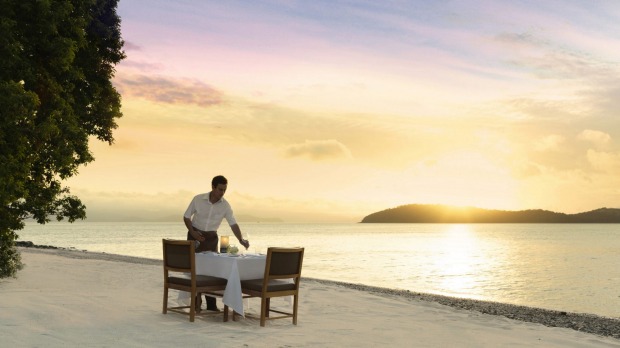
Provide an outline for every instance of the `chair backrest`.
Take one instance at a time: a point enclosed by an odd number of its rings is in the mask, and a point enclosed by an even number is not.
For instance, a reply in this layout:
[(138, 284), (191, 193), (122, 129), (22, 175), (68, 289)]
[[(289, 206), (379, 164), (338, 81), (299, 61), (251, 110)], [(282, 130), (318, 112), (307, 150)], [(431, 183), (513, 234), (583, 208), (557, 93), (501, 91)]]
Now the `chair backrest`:
[(162, 239), (163, 247), (163, 257), (164, 267), (166, 270), (178, 272), (192, 272), (195, 268), (195, 253), (193, 241), (183, 240), (174, 240)]
[(267, 253), (265, 275), (266, 280), (269, 279), (286, 279), (295, 278), (295, 281), (298, 282), (301, 272), (303, 260), (304, 248), (289, 248), (269, 247)]

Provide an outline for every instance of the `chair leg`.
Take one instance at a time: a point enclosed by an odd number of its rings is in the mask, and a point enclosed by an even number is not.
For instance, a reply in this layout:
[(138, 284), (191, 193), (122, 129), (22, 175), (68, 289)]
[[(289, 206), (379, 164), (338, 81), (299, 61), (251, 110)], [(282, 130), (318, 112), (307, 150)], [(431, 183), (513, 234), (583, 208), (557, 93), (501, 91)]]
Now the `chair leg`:
[(191, 293), (190, 296), (191, 296), (190, 303), (190, 314), (189, 312), (190, 318), (190, 322), (194, 322), (195, 314), (195, 313), (196, 293)]
[(168, 294), (168, 287), (164, 286), (163, 301), (163, 307), (162, 312), (163, 314), (167, 314), (167, 310)]
[(261, 307), (260, 322), (260, 326), (263, 327), (265, 326), (266, 316), (267, 314), (268, 316), (268, 307), (267, 303), (269, 299), (265, 298), (261, 298)]
[[(227, 305), (224, 305), (224, 310), (223, 321), (225, 322), (229, 321), (228, 320), (229, 309)], [(234, 319), (234, 311), (233, 313), (233, 321)]]
[(270, 315), (270, 298), (266, 298), (266, 315), (264, 316), (269, 317)]
[(201, 309), (202, 303), (201, 294), (199, 293), (196, 297), (195, 307), (196, 309), (196, 313), (200, 313), (202, 309), (202, 307)]
[(297, 325), (297, 321), (298, 303), (298, 295), (294, 295), (293, 315), (293, 324), (296, 325)]

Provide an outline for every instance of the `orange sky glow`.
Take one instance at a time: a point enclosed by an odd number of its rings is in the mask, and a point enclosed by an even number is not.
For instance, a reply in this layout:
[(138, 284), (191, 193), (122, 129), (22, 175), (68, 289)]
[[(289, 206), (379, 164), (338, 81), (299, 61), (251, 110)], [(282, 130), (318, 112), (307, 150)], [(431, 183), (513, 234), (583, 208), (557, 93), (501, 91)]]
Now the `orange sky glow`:
[(84, 201), (92, 218), (119, 219), (167, 217), (180, 219), (193, 195), (210, 191), (210, 178), (221, 173), (229, 179), (228, 198), (237, 216), (254, 216), (292, 222), (356, 222), (372, 212), (405, 204), (443, 204), (508, 210), (541, 209), (572, 213), (604, 207), (620, 207), (620, 59), (618, 27), (620, 4), (616, 1), (565, 1), (517, 2), (513, 1), (405, 2), (278, 1), (126, 0), (118, 2), (127, 57), (118, 67), (114, 83), (123, 97), (123, 114), (112, 146), (93, 140), (90, 145), (96, 159), (66, 184)]

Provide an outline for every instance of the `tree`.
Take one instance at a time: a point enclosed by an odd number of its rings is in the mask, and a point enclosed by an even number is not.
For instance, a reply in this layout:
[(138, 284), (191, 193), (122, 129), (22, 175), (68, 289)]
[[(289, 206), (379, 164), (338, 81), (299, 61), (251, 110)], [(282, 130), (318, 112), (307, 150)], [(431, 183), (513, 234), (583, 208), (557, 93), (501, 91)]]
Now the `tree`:
[(50, 215), (60, 221), (66, 218), (70, 222), (85, 218), (85, 207), (61, 182), (77, 173), (78, 167), (94, 160), (88, 146), (89, 136), (113, 144), (112, 132), (117, 126), (115, 119), (122, 116), (120, 109), (120, 96), (111, 82), (115, 72), (114, 66), (125, 58), (120, 30), (120, 19), (116, 12), (118, 0), (0, 0), (0, 266), (0, 277), (15, 276), (22, 265), (15, 241), (18, 237), (16, 232), (24, 227), (24, 220), (31, 218), (42, 224), (50, 221)]

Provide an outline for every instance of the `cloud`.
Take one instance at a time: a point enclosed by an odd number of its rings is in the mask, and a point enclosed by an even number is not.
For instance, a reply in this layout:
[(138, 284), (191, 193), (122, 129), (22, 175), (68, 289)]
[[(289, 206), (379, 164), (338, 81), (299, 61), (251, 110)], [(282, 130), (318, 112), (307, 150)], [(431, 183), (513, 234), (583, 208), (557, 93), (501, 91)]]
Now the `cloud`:
[(564, 47), (546, 37), (539, 32), (527, 31), (521, 32), (501, 32), (494, 37), (495, 49), (504, 49), (499, 58), (508, 63), (508, 67), (527, 74), (531, 74), (538, 79), (556, 79), (561, 80), (568, 79), (573, 80), (581, 76), (588, 76), (594, 72), (592, 58), (575, 47), (568, 48)]
[(112, 191), (99, 191), (88, 189), (82, 189), (78, 188), (72, 190), (72, 193), (77, 195), (87, 207), (87, 219), (90, 221), (178, 221), (181, 229), (182, 221), (182, 216), (187, 206), (195, 193), (181, 190), (174, 192), (162, 193), (164, 192), (151, 193)]
[(131, 69), (137, 71), (141, 73), (151, 73), (160, 71), (164, 69), (164, 65), (160, 63), (151, 63), (146, 61), (133, 59), (130, 55), (126, 60), (122, 61), (119, 65), (119, 69)]
[(604, 132), (593, 130), (587, 129), (582, 131), (582, 132), (578, 134), (578, 139), (581, 140), (590, 142), (598, 146), (602, 146), (608, 144), (611, 140), (611, 136)]
[(598, 170), (605, 172), (617, 172), (620, 167), (620, 154), (593, 150), (591, 149), (587, 151), (587, 158), (592, 167)]
[(515, 44), (519, 45), (520, 44), (528, 44), (539, 45), (540, 41), (536, 38), (535, 38), (533, 34), (528, 32), (522, 32), (518, 33), (514, 32), (500, 32), (494, 36), (494, 39), (501, 43), (505, 43), (510, 45)]
[(166, 104), (188, 104), (206, 107), (221, 104), (223, 99), (222, 93), (208, 85), (200, 81), (187, 79), (177, 79), (162, 77), (151, 77), (143, 75), (123, 75), (115, 78), (115, 86), (124, 98), (135, 97)]
[(319, 140), (311, 141), (307, 140), (303, 143), (290, 145), (286, 150), (287, 157), (308, 157), (313, 160), (319, 161), (319, 160), (343, 158), (351, 158), (352, 156), (350, 150), (343, 144), (335, 140)]
[(521, 98), (508, 99), (501, 101), (499, 107), (505, 109), (504, 117), (519, 121), (529, 120), (534, 121), (564, 122), (586, 118), (588, 114), (587, 110), (584, 110), (583, 101), (572, 97), (567, 97), (564, 99), (553, 100), (535, 97), (525, 97)]
[(523, 161), (521, 162), (517, 162), (513, 167), (512, 171), (515, 176), (520, 179), (528, 178), (529, 177), (533, 177), (542, 174), (542, 171), (538, 164), (528, 161)]
[(143, 48), (139, 45), (133, 42), (127, 41), (125, 41), (123, 47), (124, 50), (127, 51), (141, 51), (142, 49)]
[[(607, 46), (613, 46), (615, 39), (607, 37), (608, 32), (596, 32), (597, 28), (593, 27), (589, 22), (592, 18), (581, 13), (579, 17), (572, 20), (570, 26), (563, 21), (559, 21), (557, 16), (546, 17), (540, 13), (531, 13), (519, 11), (521, 16), (526, 15), (534, 16), (537, 22), (546, 24), (538, 29), (534, 26), (505, 27), (493, 37), (493, 47), (503, 49), (504, 54), (498, 57), (507, 63), (510, 70), (524, 77), (529, 75), (537, 80), (540, 85), (556, 83), (554, 87), (550, 89), (546, 86), (546, 90), (554, 93), (544, 93), (547, 99), (563, 102), (572, 102), (577, 98), (599, 93), (618, 83), (608, 78), (617, 74), (617, 67), (613, 62), (615, 53), (609, 53)], [(592, 37), (597, 37), (596, 43), (593, 43)], [(592, 104), (585, 100), (584, 105)], [(530, 86), (537, 86), (530, 81)], [(519, 21), (518, 17), (511, 20)], [(579, 110), (581, 111), (592, 112), (589, 110)]]
[(559, 149), (565, 140), (563, 136), (555, 134), (551, 134), (541, 139), (535, 143), (535, 149), (539, 151), (550, 151)]

